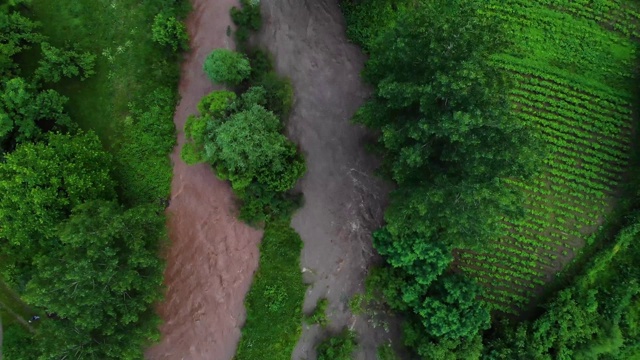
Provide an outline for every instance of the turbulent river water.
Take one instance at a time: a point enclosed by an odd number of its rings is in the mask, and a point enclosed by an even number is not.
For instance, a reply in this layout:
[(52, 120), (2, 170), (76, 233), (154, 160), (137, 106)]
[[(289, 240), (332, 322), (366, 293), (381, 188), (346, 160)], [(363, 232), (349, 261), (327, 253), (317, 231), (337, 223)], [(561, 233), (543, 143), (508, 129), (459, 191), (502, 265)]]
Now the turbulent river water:
[(188, 115), (196, 113), (197, 102), (214, 88), (201, 69), (206, 56), (215, 48), (233, 48), (233, 43), (227, 35), (227, 28), (230, 24), (229, 9), (237, 3), (233, 0), (193, 0), (193, 10), (186, 22), (191, 40), (191, 50), (183, 63), (179, 88), (181, 100), (176, 110), (174, 120), (178, 133), (178, 144), (171, 156), (173, 164), (173, 176), (171, 202), (168, 210), (168, 226), (171, 243), (167, 256), (167, 268), (165, 273), (166, 299), (158, 309), (164, 321), (161, 330), (162, 338), (160, 343), (147, 350), (146, 358), (151, 360), (170, 359), (217, 360), (232, 359), (245, 317), (243, 301), (258, 264), (258, 245), (263, 233), (236, 220), (236, 210), (230, 186), (216, 178), (208, 165), (187, 166), (179, 157), (180, 150), (185, 141), (182, 129)]

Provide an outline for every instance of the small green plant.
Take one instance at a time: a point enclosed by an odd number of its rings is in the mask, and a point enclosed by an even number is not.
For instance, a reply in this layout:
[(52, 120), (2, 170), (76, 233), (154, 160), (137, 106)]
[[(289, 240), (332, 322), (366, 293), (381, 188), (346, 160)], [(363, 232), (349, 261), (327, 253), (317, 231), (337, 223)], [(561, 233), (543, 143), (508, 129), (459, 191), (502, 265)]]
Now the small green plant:
[(354, 315), (359, 315), (364, 313), (366, 302), (365, 295), (363, 294), (356, 294), (350, 299), (349, 303), (349, 307), (351, 311)]
[(225, 49), (215, 49), (206, 59), (204, 65), (204, 70), (207, 75), (213, 82), (234, 86), (238, 85), (243, 81), (248, 78), (251, 72), (251, 69), (249, 61), (245, 55), (240, 53)]
[(399, 360), (398, 356), (393, 349), (390, 343), (389, 343), (382, 345), (378, 346), (376, 353), (377, 360)]
[(318, 324), (323, 327), (327, 325), (328, 321), (326, 312), (328, 305), (328, 300), (325, 298), (323, 298), (318, 300), (316, 307), (310, 315), (305, 318), (306, 322), (312, 324)]
[(356, 348), (356, 337), (354, 332), (345, 330), (342, 333), (324, 340), (317, 347), (317, 360), (352, 360), (352, 355)]
[(174, 51), (184, 50), (188, 50), (188, 35), (184, 23), (180, 21), (173, 16), (161, 13), (154, 18), (154, 22), (152, 26), (152, 37), (153, 41), (163, 46), (166, 46), (170, 48)]

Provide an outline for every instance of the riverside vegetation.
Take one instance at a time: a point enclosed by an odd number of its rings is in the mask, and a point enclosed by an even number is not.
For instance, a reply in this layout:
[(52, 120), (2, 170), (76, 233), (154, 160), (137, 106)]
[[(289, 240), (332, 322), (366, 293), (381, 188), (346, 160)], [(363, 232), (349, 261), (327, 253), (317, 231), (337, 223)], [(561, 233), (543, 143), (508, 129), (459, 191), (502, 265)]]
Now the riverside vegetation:
[[(385, 215), (386, 225), (374, 234), (374, 245), (387, 262), (373, 273), (368, 282), (369, 292), (380, 293), (388, 307), (405, 315), (404, 345), (423, 359), (627, 359), (640, 356), (637, 310), (640, 292), (631, 259), (638, 255), (632, 239), (637, 239), (638, 184), (633, 179), (622, 184), (623, 174), (633, 172), (632, 134), (637, 53), (638, 2), (458, 1), (367, 0), (342, 2), (350, 36), (369, 56), (362, 77), (374, 86), (374, 95), (359, 111), (354, 120), (379, 132), (376, 149), (383, 157), (382, 174), (397, 184)], [(580, 252), (570, 271), (554, 282), (549, 281)]]
[[(158, 199), (168, 198), (171, 174), (168, 155), (176, 141), (172, 117), (176, 99), (179, 52), (186, 47), (186, 31), (180, 20), (188, 9), (179, 1), (168, 0), (128, 1), (16, 1), (0, 3), (0, 147), (0, 246), (2, 279), (26, 304), (2, 304), (18, 310), (2, 313), (4, 326), (3, 355), (9, 359), (141, 359), (145, 347), (159, 337), (159, 320), (152, 306), (162, 298), (163, 262), (158, 254), (166, 237), (163, 209)], [(42, 319), (28, 328), (11, 316), (29, 316), (39, 314)]]

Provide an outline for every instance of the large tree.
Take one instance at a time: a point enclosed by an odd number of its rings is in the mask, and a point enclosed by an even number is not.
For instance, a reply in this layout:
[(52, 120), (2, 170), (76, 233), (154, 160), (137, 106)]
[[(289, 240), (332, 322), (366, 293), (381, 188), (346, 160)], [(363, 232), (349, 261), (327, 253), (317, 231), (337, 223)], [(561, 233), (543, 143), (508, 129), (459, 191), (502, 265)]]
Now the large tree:
[(0, 224), (0, 245), (3, 256), (3, 267), (13, 273), (25, 277), (32, 273), (31, 258), (39, 254), (44, 254), (58, 244), (57, 231), (59, 224), (68, 218), (73, 208), (89, 200), (102, 199), (111, 199), (115, 198), (114, 183), (110, 176), (112, 160), (109, 154), (104, 151), (100, 142), (96, 135), (92, 133), (76, 135), (69, 135), (50, 133), (42, 143), (22, 143), (0, 163)]
[(57, 314), (62, 320), (49, 321), (44, 331), (49, 334), (39, 334), (50, 343), (60, 338), (64, 340), (61, 344), (41, 350), (52, 358), (63, 358), (71, 355), (85, 359), (142, 359), (143, 344), (149, 339), (158, 337), (157, 319), (150, 306), (161, 298), (160, 288), (163, 280), (163, 262), (158, 258), (159, 242), (164, 236), (163, 228), (164, 218), (158, 214), (157, 206), (140, 206), (127, 210), (113, 202), (97, 200), (84, 203), (74, 208), (69, 219), (60, 225), (57, 232), (58, 240), (49, 250), (34, 257), (33, 262), (37, 270), (27, 284), (24, 297), (29, 303)]

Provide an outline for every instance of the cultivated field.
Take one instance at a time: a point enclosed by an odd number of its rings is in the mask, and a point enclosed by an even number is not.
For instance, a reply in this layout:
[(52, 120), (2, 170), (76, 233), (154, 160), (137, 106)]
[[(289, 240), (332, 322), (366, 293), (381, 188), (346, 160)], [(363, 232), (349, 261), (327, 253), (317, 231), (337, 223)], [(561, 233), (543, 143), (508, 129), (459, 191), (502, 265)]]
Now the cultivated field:
[(498, 69), (505, 71), (515, 81), (511, 96), (516, 118), (531, 125), (543, 140), (548, 155), (542, 172), (531, 181), (507, 180), (508, 184), (524, 190), (527, 214), (522, 220), (504, 223), (504, 236), (489, 244), (480, 252), (458, 252), (455, 265), (487, 287), (485, 298), (496, 310), (508, 313), (519, 313), (555, 274), (569, 262), (602, 222), (615, 200), (615, 194), (630, 155), (633, 77), (636, 57), (636, 39), (640, 37), (638, 5), (627, 1), (611, 1), (491, 0), (485, 11), (487, 15), (504, 20), (511, 45), (508, 52), (494, 57), (493, 62)]

